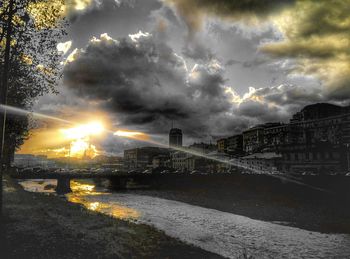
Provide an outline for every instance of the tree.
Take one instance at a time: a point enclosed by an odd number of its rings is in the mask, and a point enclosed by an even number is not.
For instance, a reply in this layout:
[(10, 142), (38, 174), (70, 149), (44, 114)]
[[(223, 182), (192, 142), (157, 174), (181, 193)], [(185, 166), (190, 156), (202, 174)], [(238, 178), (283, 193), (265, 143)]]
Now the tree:
[[(35, 99), (39, 96), (51, 91), (56, 92), (55, 85), (60, 76), (60, 56), (56, 48), (57, 42), (65, 33), (64, 29), (66, 24), (62, 8), (65, 5), (63, 0), (54, 1), (42, 0), (5, 0), (0, 7), (0, 57), (1, 67), (0, 71), (1, 81), (1, 103), (5, 103), (9, 105), (26, 109), (30, 109)], [(16, 149), (22, 144), (24, 139), (28, 136), (28, 118), (12, 115), (7, 117), (5, 128), (5, 133), (4, 152), (1, 154), (3, 162), (8, 165)], [(6, 53), (9, 52), (9, 56), (6, 61)]]
[[(64, 0), (58, 0), (54, 1), (46, 0), (4, 0), (0, 2), (0, 104), (6, 104), (26, 109), (30, 108), (35, 98), (50, 91), (55, 91), (55, 84), (58, 78), (60, 72), (59, 67), (59, 54), (56, 48), (57, 42), (61, 36), (65, 33), (62, 6), (64, 6)], [(14, 155), (15, 150), (22, 144), (24, 139), (28, 136), (28, 118), (14, 115), (7, 117), (6, 113), (0, 112), (0, 216), (2, 213), (2, 181), (3, 165), (9, 165)]]

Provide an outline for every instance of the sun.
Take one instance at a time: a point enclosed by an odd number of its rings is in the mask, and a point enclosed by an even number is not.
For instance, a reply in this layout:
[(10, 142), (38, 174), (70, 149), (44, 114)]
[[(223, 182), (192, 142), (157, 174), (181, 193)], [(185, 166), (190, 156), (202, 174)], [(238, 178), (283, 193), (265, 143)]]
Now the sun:
[(77, 158), (87, 157), (92, 158), (98, 155), (98, 151), (95, 146), (91, 144), (91, 137), (99, 135), (103, 133), (105, 129), (102, 123), (98, 121), (94, 121), (86, 124), (80, 124), (75, 127), (66, 129), (61, 129), (60, 131), (64, 139), (71, 141), (70, 142), (69, 151), (67, 156), (72, 157), (79, 157)]

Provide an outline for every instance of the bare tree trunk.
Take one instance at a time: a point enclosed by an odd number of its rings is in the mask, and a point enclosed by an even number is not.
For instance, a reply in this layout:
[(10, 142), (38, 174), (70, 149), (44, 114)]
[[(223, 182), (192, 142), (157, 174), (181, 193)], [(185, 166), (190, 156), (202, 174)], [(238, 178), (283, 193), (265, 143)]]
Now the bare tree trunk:
[[(7, 22), (6, 35), (6, 40), (4, 60), (2, 75), (0, 89), (0, 104), (6, 105), (7, 103), (8, 81), (10, 65), (10, 60), (11, 42), (13, 10), (14, 0), (10, 0), (9, 5), (9, 13)], [(6, 126), (6, 109), (4, 112), (0, 114), (0, 214), (2, 217), (3, 196), (2, 198), (3, 189), (3, 185), (2, 181), (4, 169), (3, 163), (4, 153), (4, 145)]]

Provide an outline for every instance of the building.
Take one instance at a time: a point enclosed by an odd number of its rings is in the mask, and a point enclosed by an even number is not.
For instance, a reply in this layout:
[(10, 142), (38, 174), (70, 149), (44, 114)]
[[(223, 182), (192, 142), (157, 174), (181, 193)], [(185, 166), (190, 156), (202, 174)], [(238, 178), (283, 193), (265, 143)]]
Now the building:
[(187, 165), (187, 157), (188, 159), (191, 155), (185, 152), (177, 151), (178, 152), (173, 152), (170, 154), (171, 158), (171, 167), (174, 169), (178, 170), (183, 171), (187, 170), (188, 166)]
[(290, 121), (291, 123), (303, 121), (314, 120), (330, 117), (339, 115), (350, 112), (349, 111), (349, 107), (342, 107), (337, 105), (326, 103), (318, 103), (310, 105), (304, 107), (301, 111), (293, 115), (291, 120)]
[(226, 172), (230, 169), (230, 165), (229, 161), (230, 157), (228, 154), (216, 151), (213, 151), (209, 153), (208, 152), (207, 156), (211, 161), (210, 165), (211, 164), (209, 172)]
[(217, 142), (217, 148), (218, 152), (226, 153), (227, 151), (227, 138), (221, 138), (223, 139), (219, 139)]
[(204, 154), (217, 150), (217, 146), (213, 144), (211, 144), (200, 142), (202, 143), (195, 143), (191, 145), (188, 147), (189, 149), (199, 153)]
[(165, 155), (169, 156), (169, 149), (162, 148), (156, 147), (140, 147), (142, 148), (137, 148), (126, 150), (124, 152), (124, 169), (129, 171), (130, 170), (142, 170), (153, 167), (153, 157), (161, 155)]
[(248, 154), (257, 153), (255, 152), (260, 152), (266, 147), (265, 142), (265, 133), (266, 129), (277, 127), (282, 125), (281, 123), (277, 123), (271, 122), (269, 123), (261, 124), (253, 127), (243, 132), (243, 151)]
[(123, 157), (118, 156), (102, 155), (97, 155), (97, 156), (92, 159), (91, 159), (90, 163), (95, 162), (93, 163), (100, 164), (106, 164), (119, 163), (123, 163)]
[(350, 167), (349, 155), (350, 137), (350, 115), (348, 107), (343, 107), (327, 104), (316, 104), (307, 106), (299, 112), (294, 115), (288, 126), (286, 141), (277, 148), (282, 156), (281, 170), (288, 172), (301, 173), (314, 173), (318, 174), (341, 173), (349, 171)]
[(242, 155), (243, 151), (243, 135), (241, 134), (237, 135), (235, 135), (227, 138), (227, 145), (226, 152), (231, 155), (234, 156), (238, 156)]
[(161, 155), (154, 156), (152, 160), (152, 166), (154, 169), (157, 168), (167, 168), (171, 167), (170, 159), (170, 155), (168, 154), (159, 154)]
[(189, 156), (186, 160), (186, 170), (190, 172), (196, 171), (200, 173), (205, 173), (212, 172), (215, 170), (216, 166), (216, 162), (206, 158), (192, 155), (193, 156)]
[(121, 170), (121, 172), (124, 168), (123, 157), (118, 156), (104, 155), (99, 155), (94, 158), (88, 161), (88, 165), (91, 167), (99, 167), (107, 169), (114, 169)]
[(14, 159), (13, 165), (19, 167), (34, 167), (49, 168), (53, 168), (57, 166), (57, 165), (53, 160), (47, 159), (47, 156), (41, 155), (23, 154), (15, 154)]
[(182, 143), (183, 137), (182, 130), (178, 128), (172, 128), (169, 133), (169, 147), (182, 147)]
[[(251, 167), (255, 170), (260, 170), (258, 166), (263, 166), (272, 170), (278, 169), (285, 172), (326, 174), (333, 173), (341, 173), (350, 172), (350, 106), (344, 107), (326, 103), (319, 103), (303, 107), (305, 108), (293, 115), (288, 124), (278, 123), (268, 123), (255, 126), (243, 132), (244, 134), (220, 139), (217, 143), (219, 153), (226, 153), (235, 158), (231, 161), (238, 161), (246, 167)], [(268, 154), (267, 157), (274, 155), (274, 165), (268, 164), (272, 158), (267, 159), (263, 154)], [(248, 155), (240, 162), (239, 157), (244, 153)], [(238, 154), (242, 148), (242, 154)], [(256, 154), (260, 154), (258, 158)]]
[(242, 157), (233, 159), (231, 160), (232, 164), (234, 164), (240, 167), (254, 171), (256, 173), (268, 173), (266, 174), (278, 172), (278, 168), (281, 160), (281, 155), (277, 154), (273, 152), (267, 152), (265, 153), (257, 153), (251, 154), (247, 156)]
[(288, 142), (288, 133), (290, 130), (290, 128), (288, 124), (282, 124), (273, 127), (269, 127), (264, 129), (264, 147), (266, 151), (277, 151), (278, 147), (283, 144)]
[(243, 150), (244, 152), (249, 154), (260, 151), (263, 148), (264, 144), (264, 126), (260, 125), (251, 128), (243, 132)]

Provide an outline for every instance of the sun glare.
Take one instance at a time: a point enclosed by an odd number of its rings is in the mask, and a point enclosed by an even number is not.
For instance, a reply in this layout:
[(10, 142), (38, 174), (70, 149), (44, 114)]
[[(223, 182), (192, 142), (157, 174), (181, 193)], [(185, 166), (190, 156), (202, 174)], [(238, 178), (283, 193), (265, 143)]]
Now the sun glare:
[(87, 124), (83, 124), (73, 128), (66, 129), (62, 129), (61, 131), (66, 138), (69, 139), (80, 139), (95, 135), (97, 135), (101, 134), (104, 130), (104, 128), (101, 122), (96, 122), (91, 122)]
[(141, 140), (145, 140), (149, 139), (149, 136), (146, 134), (141, 132), (133, 131), (122, 130), (118, 130), (113, 134), (116, 136), (135, 139)]
[(70, 140), (69, 153), (65, 156), (74, 157), (88, 157), (93, 158), (99, 153), (95, 146), (91, 144), (91, 137), (99, 135), (105, 130), (103, 124), (98, 121), (94, 121), (86, 124), (82, 124), (72, 128), (64, 129), (60, 130), (62, 134), (64, 139)]

